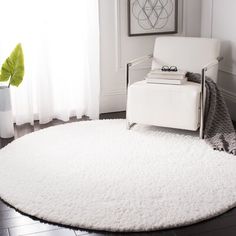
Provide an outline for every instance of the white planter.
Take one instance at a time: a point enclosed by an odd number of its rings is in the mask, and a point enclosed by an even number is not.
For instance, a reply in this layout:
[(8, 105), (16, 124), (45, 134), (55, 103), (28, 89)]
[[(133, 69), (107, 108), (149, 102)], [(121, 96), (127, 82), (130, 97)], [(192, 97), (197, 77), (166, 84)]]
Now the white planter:
[(0, 137), (3, 138), (10, 138), (14, 136), (14, 131), (13, 116), (11, 107), (11, 103), (10, 88), (6, 87), (0, 87)]

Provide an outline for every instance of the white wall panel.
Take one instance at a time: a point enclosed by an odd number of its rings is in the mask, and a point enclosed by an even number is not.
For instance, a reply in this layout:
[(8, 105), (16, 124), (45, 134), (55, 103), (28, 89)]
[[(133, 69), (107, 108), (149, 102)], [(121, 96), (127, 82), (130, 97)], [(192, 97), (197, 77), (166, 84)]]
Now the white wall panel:
[(221, 54), (224, 58), (220, 65), (219, 82), (219, 86), (221, 87), (226, 99), (232, 118), (236, 121), (236, 31), (235, 24), (236, 0), (224, 0), (226, 1), (218, 0), (202, 0), (202, 31), (201, 29), (202, 36), (211, 37), (220, 39), (222, 43)]
[[(125, 74), (125, 64), (130, 60), (134, 58), (152, 53), (155, 39), (158, 36), (148, 36), (128, 37), (127, 1), (128, 0), (100, 0), (100, 18), (101, 40), (101, 92), (100, 111), (101, 113), (125, 110), (126, 103)], [(179, 31), (178, 35), (189, 36), (200, 36), (201, 26), (201, 0), (179, 0)], [(139, 80), (143, 78), (150, 68), (146, 65), (134, 69), (132, 73), (132, 78), (135, 80)]]

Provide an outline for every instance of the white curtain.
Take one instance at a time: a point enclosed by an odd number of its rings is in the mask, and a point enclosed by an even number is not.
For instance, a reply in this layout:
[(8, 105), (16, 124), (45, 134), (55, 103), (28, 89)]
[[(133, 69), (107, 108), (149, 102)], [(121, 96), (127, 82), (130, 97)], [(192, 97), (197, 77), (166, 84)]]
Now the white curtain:
[(67, 121), (72, 116), (76, 116), (79, 118), (83, 115), (87, 115), (93, 119), (98, 118), (99, 112), (100, 71), (99, 70), (99, 27), (98, 0), (0, 0), (0, 7), (1, 11), (0, 16), (0, 62), (1, 64), (18, 42), (22, 42), (25, 58), (25, 75), (23, 83), (17, 88), (12, 88), (12, 100), (14, 117), (17, 125), (30, 122), (32, 124), (33, 120), (37, 119), (42, 123), (46, 123), (55, 118)]

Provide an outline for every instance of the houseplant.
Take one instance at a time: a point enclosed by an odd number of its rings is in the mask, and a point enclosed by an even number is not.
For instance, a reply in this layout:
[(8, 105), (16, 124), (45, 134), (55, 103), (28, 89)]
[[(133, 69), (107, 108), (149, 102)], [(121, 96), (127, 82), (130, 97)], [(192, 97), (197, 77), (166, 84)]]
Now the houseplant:
[(4, 85), (0, 86), (0, 137), (3, 138), (9, 138), (14, 136), (13, 116), (12, 113), (11, 105), (10, 86), (14, 86), (18, 87), (20, 85), (23, 80), (24, 74), (24, 57), (22, 48), (21, 44), (18, 44), (7, 59), (5, 61), (2, 65), (0, 73), (0, 82), (3, 82)]

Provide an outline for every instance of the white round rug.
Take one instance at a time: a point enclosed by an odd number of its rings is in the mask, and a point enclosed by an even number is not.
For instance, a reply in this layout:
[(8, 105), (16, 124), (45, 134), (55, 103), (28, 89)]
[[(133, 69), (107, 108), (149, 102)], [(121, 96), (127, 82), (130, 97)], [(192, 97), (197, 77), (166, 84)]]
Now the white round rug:
[(86, 121), (57, 126), (39, 131), (25, 136), (15, 141), (0, 151), (0, 197), (15, 208), (27, 214), (49, 222), (87, 229), (113, 231), (149, 231), (191, 224), (220, 214), (236, 206), (236, 157), (220, 152), (214, 151), (203, 141), (186, 133), (179, 134), (171, 130), (138, 125), (128, 131), (124, 120), (104, 120), (102, 121)]

